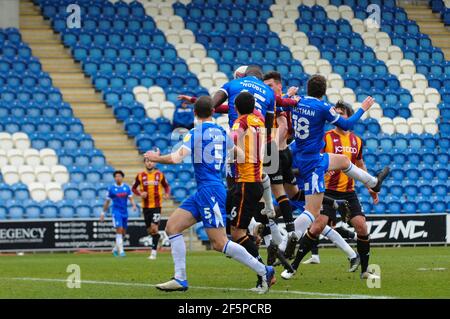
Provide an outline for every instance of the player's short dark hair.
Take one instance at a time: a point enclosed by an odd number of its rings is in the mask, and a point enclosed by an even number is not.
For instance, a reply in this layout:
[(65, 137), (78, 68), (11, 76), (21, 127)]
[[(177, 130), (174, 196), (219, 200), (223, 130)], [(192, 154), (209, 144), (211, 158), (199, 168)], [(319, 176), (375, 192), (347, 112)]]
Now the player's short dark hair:
[(352, 116), (354, 113), (354, 111), (352, 107), (349, 103), (344, 102), (343, 100), (340, 100), (336, 103), (335, 108), (336, 109), (340, 109), (344, 111), (348, 117)]
[(117, 170), (113, 172), (113, 177), (116, 177), (117, 174), (121, 175), (123, 179), (125, 176), (125, 175), (123, 171), (121, 170)]
[(201, 119), (207, 118), (212, 116), (213, 112), (213, 105), (212, 98), (208, 96), (202, 96), (197, 99), (197, 100), (194, 105), (194, 111), (197, 117)]
[(307, 95), (310, 96), (317, 98), (321, 98), (325, 95), (327, 86), (327, 83), (325, 77), (321, 75), (316, 74), (316, 75), (311, 76), (307, 82)]
[(237, 109), (240, 114), (250, 114), (253, 112), (255, 105), (255, 99), (253, 95), (248, 92), (242, 92), (236, 97), (234, 102)]
[(282, 81), (281, 76), (282, 75), (278, 72), (273, 70), (264, 74), (263, 80), (265, 81), (268, 80), (273, 79), (275, 81), (280, 82)]
[(260, 67), (256, 65), (250, 65), (249, 67), (248, 65), (246, 72), (245, 71), (245, 76), (254, 76), (259, 79), (262, 80), (263, 78), (263, 73)]

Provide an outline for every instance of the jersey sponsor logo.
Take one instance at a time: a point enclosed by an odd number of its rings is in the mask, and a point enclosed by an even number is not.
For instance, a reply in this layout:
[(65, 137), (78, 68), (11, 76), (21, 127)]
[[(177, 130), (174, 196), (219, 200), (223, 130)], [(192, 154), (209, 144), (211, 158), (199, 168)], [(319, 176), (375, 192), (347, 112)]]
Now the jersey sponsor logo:
[(149, 186), (149, 185), (153, 186), (157, 186), (159, 185), (159, 181), (157, 180), (153, 181), (143, 181), (143, 185), (145, 186)]
[(335, 146), (335, 152), (333, 153), (342, 153), (344, 152), (353, 154), (357, 154), (358, 152), (357, 148), (355, 147), (345, 146), (337, 145), (339, 146)]

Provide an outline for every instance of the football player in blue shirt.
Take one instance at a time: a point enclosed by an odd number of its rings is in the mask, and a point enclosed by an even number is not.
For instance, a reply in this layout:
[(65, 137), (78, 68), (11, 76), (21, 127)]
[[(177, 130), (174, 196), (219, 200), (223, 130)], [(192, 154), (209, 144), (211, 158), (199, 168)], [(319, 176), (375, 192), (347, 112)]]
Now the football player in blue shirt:
[[(292, 108), (292, 119), (295, 135), (295, 142), (297, 150), (294, 155), (299, 167), (300, 178), (304, 183), (305, 199), (305, 214), (311, 217), (312, 225), (300, 241), (300, 246), (292, 266), (296, 270), (302, 259), (311, 249), (313, 242), (317, 241), (326, 224), (315, 218), (319, 217), (325, 190), (324, 175), (327, 170), (340, 170), (351, 178), (359, 181), (375, 192), (380, 192), (382, 183), (389, 173), (389, 167), (385, 167), (376, 177), (353, 165), (346, 155), (321, 153), (324, 146), (324, 129), (327, 122), (335, 125), (345, 130), (350, 130), (361, 117), (374, 103), (373, 97), (367, 97), (354, 115), (347, 119), (342, 118), (331, 105), (321, 100), (326, 92), (326, 79), (320, 75), (314, 75), (307, 81), (307, 96), (301, 98), (297, 106)], [(283, 279), (290, 279), (296, 273), (286, 270), (282, 274)]]
[(199, 123), (185, 136), (182, 146), (176, 151), (171, 154), (162, 156), (156, 151), (146, 152), (145, 157), (153, 162), (167, 164), (174, 164), (181, 163), (185, 157), (190, 156), (194, 167), (194, 172), (197, 184), (197, 192), (188, 198), (176, 209), (167, 222), (166, 231), (169, 237), (175, 269), (175, 274), (172, 280), (156, 285), (157, 289), (165, 291), (186, 291), (188, 287), (186, 272), (186, 248), (182, 232), (200, 221), (202, 221), (214, 250), (221, 252), (247, 266), (263, 277), (263, 286), (259, 293), (267, 292), (274, 276), (274, 269), (261, 263), (246, 251), (244, 247), (228, 239), (225, 231), (226, 221), (225, 203), (226, 199), (226, 190), (222, 180), (222, 176), (227, 155), (227, 151), (234, 151), (234, 145), (226, 133), (224, 129), (212, 122), (213, 109), (211, 97), (201, 96), (194, 105), (194, 113)]
[(124, 175), (122, 171), (118, 170), (113, 173), (115, 184), (111, 186), (108, 191), (107, 198), (104, 204), (103, 210), (100, 216), (100, 221), (103, 222), (105, 215), (108, 210), (110, 204), (112, 201), (112, 219), (114, 227), (116, 230), (116, 244), (113, 250), (113, 256), (126, 257), (123, 246), (123, 240), (127, 230), (128, 214), (127, 204), (129, 199), (132, 205), (134, 211), (138, 210), (134, 201), (131, 189), (127, 184), (123, 183)]
[[(269, 139), (271, 136), (271, 132), (274, 122), (274, 118), (276, 103), (276, 98), (275, 93), (272, 88), (265, 84), (263, 80), (263, 74), (261, 70), (258, 66), (248, 66), (245, 71), (245, 76), (231, 81), (224, 84), (220, 90), (216, 92), (213, 98), (213, 104), (214, 110), (221, 105), (228, 99), (229, 112), (228, 110), (229, 123), (230, 129), (238, 117), (238, 114), (235, 105), (235, 99), (241, 92), (246, 91), (252, 94), (255, 99), (255, 110), (260, 112), (265, 121), (266, 135)], [(265, 174), (263, 181), (264, 192), (263, 196), (266, 207), (260, 212), (272, 218), (275, 214), (270, 186), (270, 178)], [(235, 179), (234, 164), (227, 171), (227, 179), (228, 189), (231, 194), (234, 186), (234, 177)], [(269, 143), (266, 151), (268, 156), (271, 157), (271, 148)], [(278, 156), (278, 150), (273, 154)], [(227, 201), (231, 201), (229, 195)]]

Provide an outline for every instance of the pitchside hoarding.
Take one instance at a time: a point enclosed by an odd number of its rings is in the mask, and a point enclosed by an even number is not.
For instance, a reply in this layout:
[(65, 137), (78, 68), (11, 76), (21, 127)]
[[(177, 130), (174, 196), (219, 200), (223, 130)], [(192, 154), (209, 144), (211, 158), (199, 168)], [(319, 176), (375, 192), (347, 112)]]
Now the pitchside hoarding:
[[(0, 221), (0, 251), (28, 251), (49, 250), (47, 251), (90, 249), (110, 249), (115, 239), (115, 233), (110, 220), (102, 223), (95, 219), (57, 219), (53, 220)], [(378, 244), (437, 244), (450, 243), (450, 214), (419, 214), (415, 215), (368, 215), (368, 223), (372, 242)], [(144, 221), (138, 218), (129, 220), (128, 234), (125, 239), (125, 245), (129, 248), (142, 248), (150, 246), (152, 240), (147, 235)], [(163, 230), (167, 220), (162, 218), (160, 228), (164, 247), (169, 245), (167, 236)]]
[[(94, 249), (106, 249), (111, 248), (115, 238), (115, 232), (111, 220), (106, 220), (102, 223), (95, 219), (56, 219), (54, 220), (33, 220), (11, 221), (0, 221), (0, 251), (67, 250)], [(135, 218), (128, 221), (128, 228), (124, 243), (126, 247), (135, 248), (141, 248), (151, 246), (151, 238), (147, 234), (145, 224), (142, 219)], [(168, 246), (168, 239), (164, 231), (166, 220), (161, 220), (160, 226), (163, 244)]]

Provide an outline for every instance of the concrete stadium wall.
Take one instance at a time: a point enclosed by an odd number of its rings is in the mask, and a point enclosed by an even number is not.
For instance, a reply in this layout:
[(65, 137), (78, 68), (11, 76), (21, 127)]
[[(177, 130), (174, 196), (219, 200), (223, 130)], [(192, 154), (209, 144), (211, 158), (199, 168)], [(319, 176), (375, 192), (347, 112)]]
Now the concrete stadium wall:
[(19, 1), (21, 0), (0, 0), (0, 28), (8, 28), (10, 27), (19, 28)]

